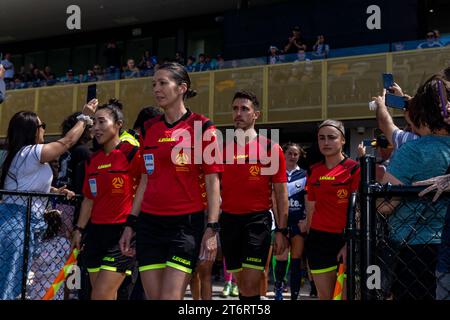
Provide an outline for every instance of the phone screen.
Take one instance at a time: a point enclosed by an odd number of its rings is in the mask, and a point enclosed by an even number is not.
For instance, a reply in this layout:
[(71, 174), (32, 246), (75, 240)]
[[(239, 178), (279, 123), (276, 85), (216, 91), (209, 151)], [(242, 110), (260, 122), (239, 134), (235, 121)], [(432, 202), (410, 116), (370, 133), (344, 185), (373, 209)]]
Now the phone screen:
[(404, 109), (405, 107), (405, 101), (403, 97), (394, 95), (395, 94), (387, 93), (385, 97), (386, 105), (386, 106), (399, 109)]
[(393, 75), (390, 73), (383, 73), (383, 87), (387, 90), (394, 85)]
[(97, 98), (96, 97), (97, 92), (96, 91), (96, 84), (91, 84), (93, 85), (89, 85), (87, 89), (87, 97), (86, 101), (87, 103), (93, 99)]

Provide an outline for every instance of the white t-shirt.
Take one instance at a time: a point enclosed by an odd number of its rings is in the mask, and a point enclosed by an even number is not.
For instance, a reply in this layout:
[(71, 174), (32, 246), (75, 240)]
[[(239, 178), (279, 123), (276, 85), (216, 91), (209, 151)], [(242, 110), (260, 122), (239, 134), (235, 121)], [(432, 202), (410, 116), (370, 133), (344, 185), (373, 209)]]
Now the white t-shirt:
[[(23, 148), (17, 153), (12, 162), (5, 180), (4, 187), (5, 190), (49, 193), (53, 176), (53, 174), (49, 164), (47, 163), (42, 164), (40, 161), (43, 144), (36, 145), (30, 145)], [(42, 213), (45, 209), (46, 198), (39, 199), (34, 197), (32, 211)], [(18, 199), (17, 196), (4, 196), (4, 203), (12, 203), (20, 205), (26, 205), (25, 199)]]

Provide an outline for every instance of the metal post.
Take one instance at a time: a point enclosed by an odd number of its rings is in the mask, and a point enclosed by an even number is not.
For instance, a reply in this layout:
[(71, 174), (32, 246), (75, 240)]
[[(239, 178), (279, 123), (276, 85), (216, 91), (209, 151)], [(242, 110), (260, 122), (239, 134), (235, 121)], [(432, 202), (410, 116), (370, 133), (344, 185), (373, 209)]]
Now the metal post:
[(26, 296), (28, 272), (28, 263), (30, 251), (30, 235), (32, 231), (31, 228), (31, 215), (32, 197), (28, 195), (27, 202), (26, 216), (25, 225), (25, 229), (24, 231), (25, 235), (24, 239), (23, 256), (22, 280), (21, 296), (21, 300), (25, 300)]
[(357, 235), (356, 216), (355, 214), (357, 193), (355, 192), (350, 195), (349, 201), (347, 219), (346, 237), (347, 241), (347, 259), (346, 263), (347, 267), (347, 300), (355, 300), (356, 292), (355, 280), (356, 272), (355, 274), (356, 264), (356, 255)]
[(361, 300), (372, 300), (375, 298), (375, 294), (374, 290), (369, 290), (367, 286), (367, 280), (368, 276), (367, 271), (368, 267), (374, 264), (375, 247), (376, 215), (376, 206), (375, 199), (372, 194), (371, 184), (375, 182), (375, 156), (366, 156), (360, 159), (361, 165), (361, 184), (360, 188), (361, 198), (361, 260), (360, 266), (361, 278)]

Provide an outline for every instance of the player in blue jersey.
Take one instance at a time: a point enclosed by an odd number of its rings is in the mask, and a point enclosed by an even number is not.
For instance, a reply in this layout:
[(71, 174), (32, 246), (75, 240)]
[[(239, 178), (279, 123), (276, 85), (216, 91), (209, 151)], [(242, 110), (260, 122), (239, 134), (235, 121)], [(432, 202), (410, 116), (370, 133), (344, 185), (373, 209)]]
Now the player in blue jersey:
[[(305, 205), (306, 190), (305, 190), (307, 174), (305, 170), (301, 169), (298, 165), (299, 160), (305, 157), (306, 153), (298, 144), (290, 142), (283, 146), (286, 162), (287, 185), (289, 200), (289, 210), (288, 219), (290, 258), (290, 278), (291, 300), (297, 300), (299, 295), (301, 280), (301, 262), (304, 245), (304, 239), (306, 234)], [(275, 278), (275, 296), (276, 300), (282, 300), (283, 282), (287, 268), (288, 249), (284, 254), (276, 257)]]

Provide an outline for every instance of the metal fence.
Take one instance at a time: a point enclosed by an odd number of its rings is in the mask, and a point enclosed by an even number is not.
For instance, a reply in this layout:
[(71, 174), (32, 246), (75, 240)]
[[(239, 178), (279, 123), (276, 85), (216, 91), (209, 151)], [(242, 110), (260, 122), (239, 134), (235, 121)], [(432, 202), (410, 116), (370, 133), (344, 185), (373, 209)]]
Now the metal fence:
[[(443, 194), (437, 202), (432, 202), (432, 196), (419, 197), (418, 194), (424, 187), (381, 185), (375, 182), (375, 157), (364, 157), (361, 162), (361, 186), (359, 194), (355, 193), (351, 196), (348, 214), (347, 230), (348, 248), (347, 264), (348, 268), (348, 283), (347, 292), (350, 300), (432, 300), (436, 298), (436, 285), (442, 288), (449, 285), (444, 283), (445, 279), (442, 274), (436, 277), (436, 265), (439, 250), (445, 250), (440, 244), (447, 208), (450, 203), (450, 194)], [(446, 290), (443, 297), (441, 290), (439, 298), (450, 299)]]
[[(80, 196), (68, 201), (63, 195), (27, 192), (20, 192), (0, 190), (1, 201), (0, 206), (0, 300), (7, 300), (26, 299), (39, 300), (43, 297), (67, 259), (70, 253), (70, 236), (74, 220), (74, 215), (80, 204)], [(54, 299), (64, 299), (64, 290), (60, 289)]]

